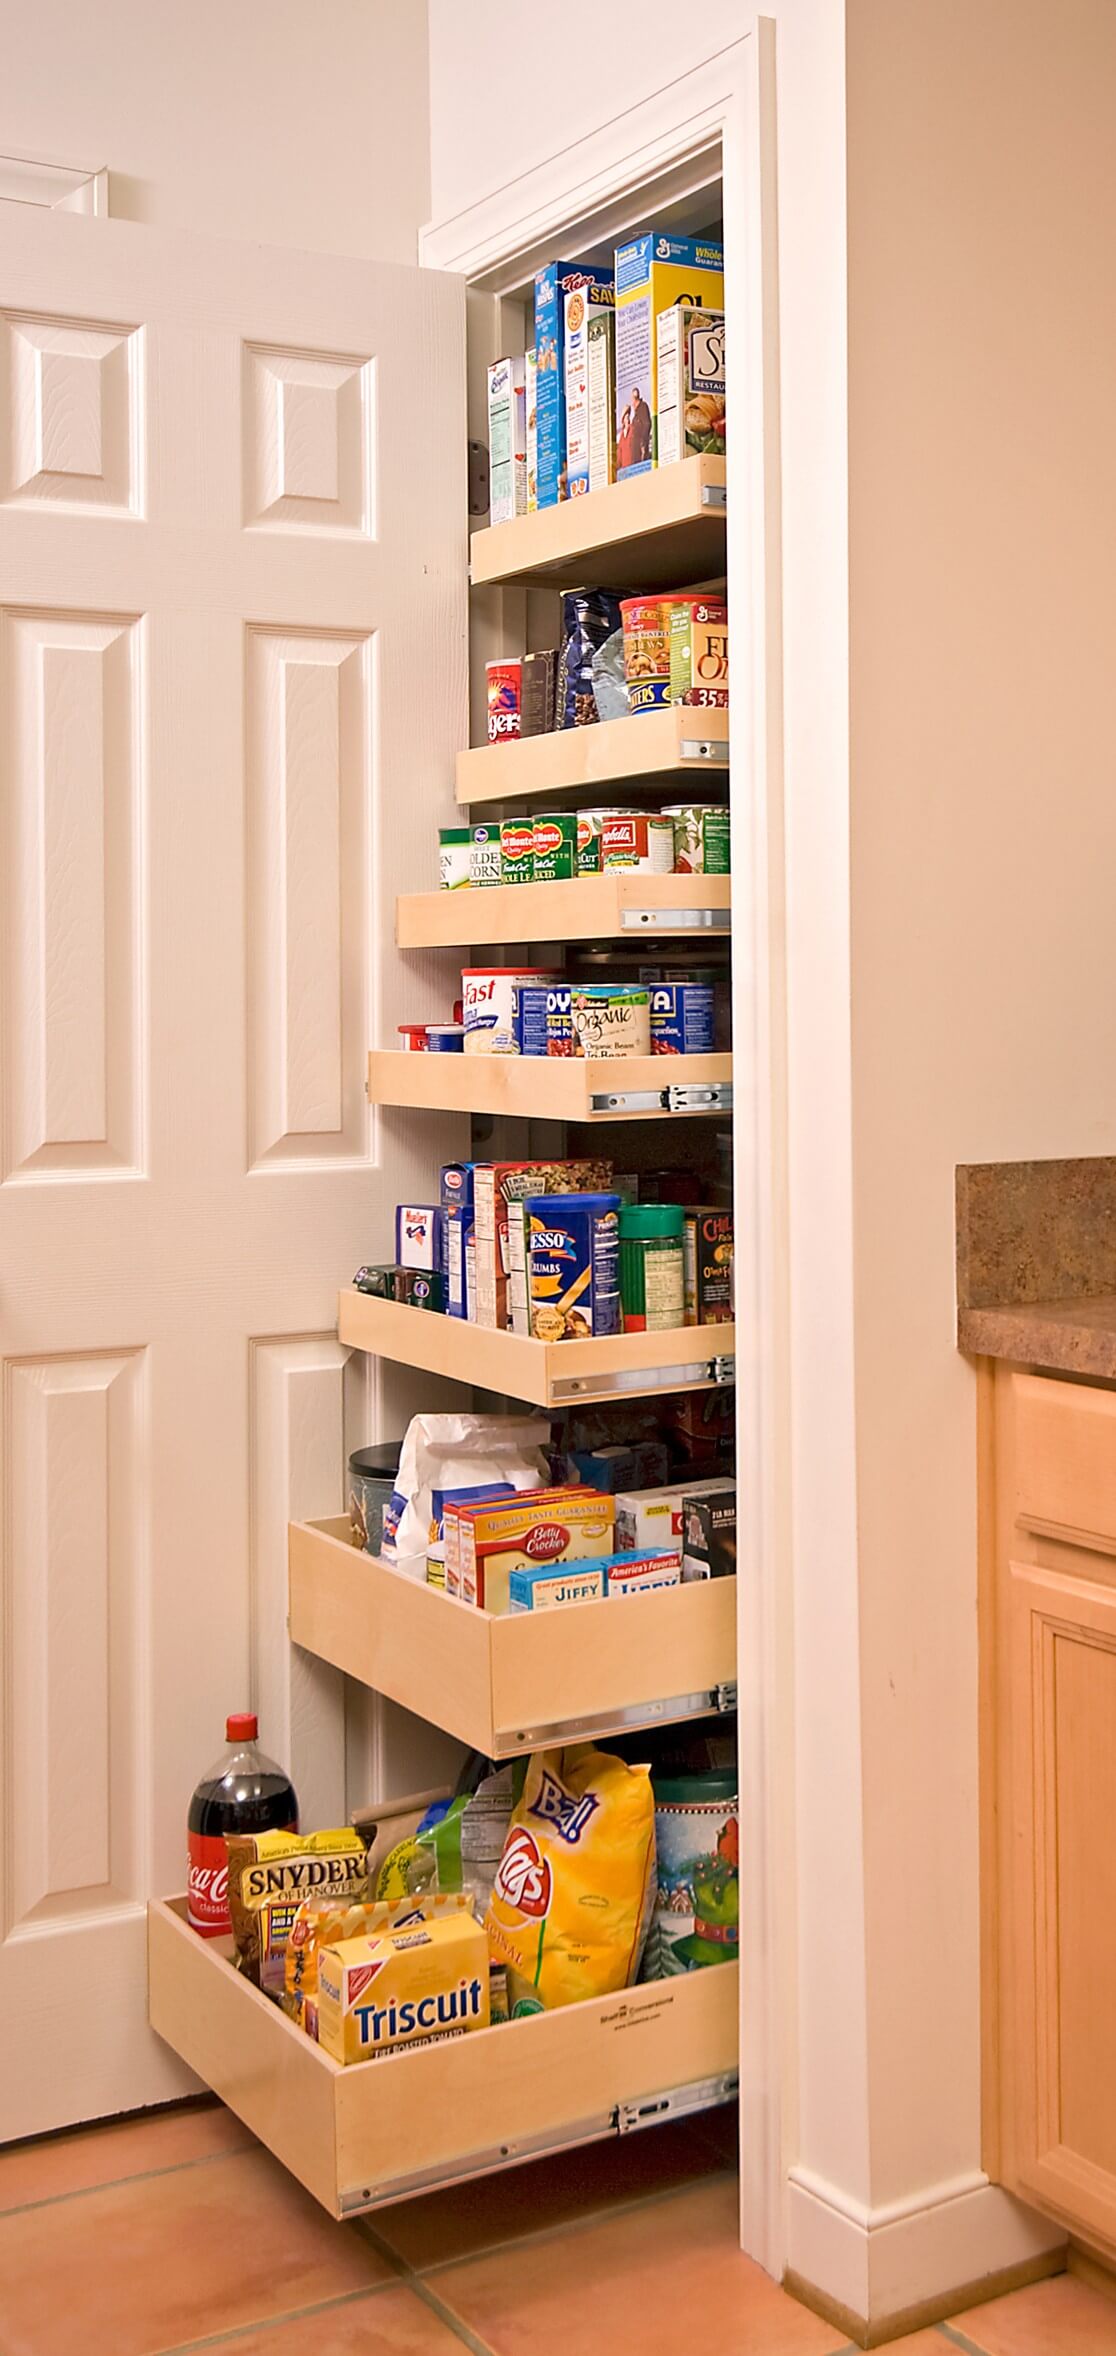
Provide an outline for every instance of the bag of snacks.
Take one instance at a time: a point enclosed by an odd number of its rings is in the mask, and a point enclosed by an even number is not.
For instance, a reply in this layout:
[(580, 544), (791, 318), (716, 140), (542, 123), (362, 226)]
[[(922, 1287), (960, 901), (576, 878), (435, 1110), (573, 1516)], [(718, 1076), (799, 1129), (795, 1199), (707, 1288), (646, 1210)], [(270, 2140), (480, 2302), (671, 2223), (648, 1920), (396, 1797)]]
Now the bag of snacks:
[(557, 700), (557, 727), (564, 728), (597, 722), (599, 715), (594, 688), (594, 656), (621, 627), (620, 600), (611, 592), (599, 589), (583, 589), (564, 594), (562, 601), (562, 642), (559, 654)]
[(306, 1897), (351, 1901), (369, 1898), (365, 1844), (356, 1830), (340, 1828), (303, 1835), (280, 1831), (227, 1836), (228, 1894), (237, 1968), (278, 1999), (284, 1992), (287, 1943), (296, 1913)]
[(654, 1808), (649, 1770), (587, 1745), (532, 1754), (520, 1800), (513, 1813), (486, 1918), (492, 1967), (506, 1966), (511, 2017), (613, 1993), (637, 1979), (653, 1893), (655, 1855)]

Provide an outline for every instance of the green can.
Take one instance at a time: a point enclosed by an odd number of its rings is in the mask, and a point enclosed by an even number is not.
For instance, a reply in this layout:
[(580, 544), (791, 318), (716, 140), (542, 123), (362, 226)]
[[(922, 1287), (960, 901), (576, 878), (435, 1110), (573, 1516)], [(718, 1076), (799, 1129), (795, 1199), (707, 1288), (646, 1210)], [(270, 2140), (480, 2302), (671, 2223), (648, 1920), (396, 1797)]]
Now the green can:
[(534, 881), (534, 823), (528, 819), (503, 821), (500, 826), (501, 878), (503, 883), (509, 884)]
[(619, 1221), (620, 1251), (620, 1285), (624, 1332), (661, 1331), (680, 1328), (684, 1321), (683, 1262), (684, 1209), (678, 1204), (622, 1204)]
[(535, 820), (533, 832), (533, 881), (571, 880), (578, 873), (578, 818), (576, 813), (545, 814)]

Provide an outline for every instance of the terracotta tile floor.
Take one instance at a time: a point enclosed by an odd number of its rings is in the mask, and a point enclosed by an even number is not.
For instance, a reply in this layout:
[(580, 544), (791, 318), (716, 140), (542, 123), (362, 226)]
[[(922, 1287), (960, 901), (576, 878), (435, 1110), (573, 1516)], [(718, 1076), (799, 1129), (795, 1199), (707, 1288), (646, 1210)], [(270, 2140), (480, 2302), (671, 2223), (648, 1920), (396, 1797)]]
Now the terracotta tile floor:
[[(717, 2115), (636, 2135), (386, 2211), (364, 2224), (337, 2226), (218, 2105), (205, 2105), (0, 2150), (0, 2356), (301, 2356), (513, 2356), (673, 2356), (698, 2346), (714, 2356), (847, 2356), (847, 2340), (785, 2294), (737, 2251), (729, 2121)], [(903, 2356), (1116, 2356), (1116, 2303), (1064, 2274), (891, 2344)]]

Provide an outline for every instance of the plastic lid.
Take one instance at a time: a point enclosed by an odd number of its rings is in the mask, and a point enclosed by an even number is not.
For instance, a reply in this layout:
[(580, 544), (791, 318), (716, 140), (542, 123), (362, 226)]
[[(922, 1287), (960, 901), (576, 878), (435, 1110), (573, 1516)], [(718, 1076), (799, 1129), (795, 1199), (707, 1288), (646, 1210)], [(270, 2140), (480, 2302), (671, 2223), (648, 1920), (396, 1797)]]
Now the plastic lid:
[(706, 1770), (675, 1777), (659, 1777), (652, 1773), (653, 1794), (657, 1803), (668, 1805), (682, 1805), (700, 1803), (736, 1803), (738, 1796), (738, 1778), (732, 1771)]
[(620, 1211), (620, 1236), (622, 1241), (634, 1241), (660, 1237), (681, 1238), (684, 1226), (684, 1211), (682, 1206), (674, 1204), (655, 1204), (631, 1205), (623, 1204)]
[(373, 1477), (394, 1477), (398, 1469), (402, 1445), (401, 1439), (377, 1444), (352, 1452), (348, 1460), (350, 1473)]
[(529, 1210), (541, 1209), (544, 1218), (551, 1213), (574, 1210), (605, 1211), (620, 1209), (620, 1196), (610, 1192), (569, 1192), (525, 1197), (525, 1207)]
[(228, 1716), (226, 1722), (226, 1738), (229, 1742), (244, 1741), (254, 1741), (258, 1735), (258, 1719), (255, 1713), (239, 1713)]

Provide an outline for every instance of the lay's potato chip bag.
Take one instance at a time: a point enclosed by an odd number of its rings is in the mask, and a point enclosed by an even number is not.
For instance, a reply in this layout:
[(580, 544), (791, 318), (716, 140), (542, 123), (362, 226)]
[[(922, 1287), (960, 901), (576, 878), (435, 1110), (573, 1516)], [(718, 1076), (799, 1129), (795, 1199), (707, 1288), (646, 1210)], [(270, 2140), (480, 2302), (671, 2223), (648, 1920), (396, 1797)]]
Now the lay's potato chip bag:
[(649, 1919), (655, 1864), (654, 1810), (649, 1767), (635, 1766), (588, 1745), (532, 1754), (521, 1798), (512, 1815), (485, 1922), (493, 1967), (506, 1966), (511, 2017), (610, 1994), (635, 1981)]

